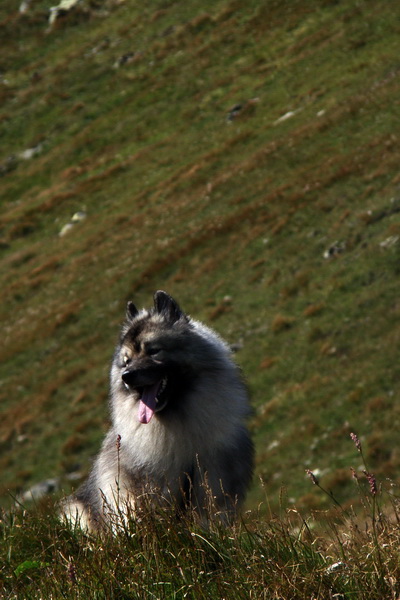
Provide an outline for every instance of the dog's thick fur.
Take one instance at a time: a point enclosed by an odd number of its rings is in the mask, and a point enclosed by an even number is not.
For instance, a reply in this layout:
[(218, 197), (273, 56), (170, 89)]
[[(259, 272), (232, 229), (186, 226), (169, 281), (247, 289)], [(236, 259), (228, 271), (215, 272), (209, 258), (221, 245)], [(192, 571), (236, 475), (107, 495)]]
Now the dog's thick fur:
[(111, 393), (110, 397), (112, 424), (88, 479), (76, 493), (64, 501), (62, 511), (66, 519), (90, 530), (100, 529), (122, 514), (134, 515), (144, 497), (167, 501), (179, 511), (190, 508), (202, 517), (208, 517), (209, 490), (216, 511), (228, 520), (234, 517), (244, 498), (252, 476), (253, 460), (253, 446), (244, 422), (249, 413), (248, 397), (237, 367), (232, 361), (229, 348), (215, 332), (184, 314), (174, 299), (161, 290), (154, 294), (154, 309), (139, 311), (130, 301), (111, 369)]

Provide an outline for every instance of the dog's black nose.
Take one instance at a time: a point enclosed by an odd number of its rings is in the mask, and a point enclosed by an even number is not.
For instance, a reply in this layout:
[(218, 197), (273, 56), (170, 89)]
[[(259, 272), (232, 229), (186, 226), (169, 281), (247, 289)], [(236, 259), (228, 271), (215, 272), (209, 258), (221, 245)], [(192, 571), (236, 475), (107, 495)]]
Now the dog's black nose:
[(141, 367), (137, 365), (123, 371), (121, 377), (123, 382), (130, 387), (136, 387), (151, 386), (160, 381), (165, 375), (165, 369), (160, 365), (155, 365), (155, 364), (148, 367)]
[(132, 371), (128, 370), (127, 370), (122, 373), (122, 379), (124, 382), (125, 383), (129, 385), (133, 378), (133, 374)]

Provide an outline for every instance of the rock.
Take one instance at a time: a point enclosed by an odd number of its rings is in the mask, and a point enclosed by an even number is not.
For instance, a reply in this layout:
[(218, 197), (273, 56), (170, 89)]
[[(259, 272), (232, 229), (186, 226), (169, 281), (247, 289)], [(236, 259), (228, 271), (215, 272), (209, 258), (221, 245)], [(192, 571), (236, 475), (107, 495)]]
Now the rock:
[(400, 238), (400, 236), (392, 235), (385, 239), (384, 241), (380, 242), (379, 246), (384, 249), (387, 249), (392, 247), (396, 245), (398, 242)]
[(232, 353), (235, 353), (241, 350), (244, 346), (243, 342), (240, 341), (235, 343), (230, 344), (230, 348)]
[(235, 104), (229, 111), (227, 116), (227, 120), (230, 121), (231, 121), (236, 118), (239, 114), (243, 107), (243, 105), (241, 104)]
[(15, 155), (11, 155), (7, 157), (7, 159), (1, 164), (0, 165), (0, 176), (3, 176), (17, 168), (18, 162), (17, 156)]
[(346, 248), (346, 243), (342, 242), (335, 241), (323, 254), (324, 259), (329, 259), (334, 257), (344, 252)]
[(276, 120), (275, 120), (273, 124), (276, 125), (289, 119), (296, 115), (301, 109), (296, 109), (298, 110), (290, 111), (289, 111), (280, 117)]
[(82, 480), (85, 476), (85, 474), (80, 471), (73, 471), (73, 472), (66, 474), (65, 478), (69, 481), (75, 482), (73, 481), (78, 481)]
[(257, 96), (248, 100), (243, 103), (239, 103), (232, 106), (228, 113), (226, 118), (228, 123), (230, 123), (239, 117), (247, 116), (248, 117), (254, 114), (255, 109), (260, 100)]
[(62, 227), (58, 235), (60, 236), (58, 237), (64, 237), (72, 228), (73, 230), (74, 224), (72, 223), (68, 223)]
[(116, 69), (124, 65), (127, 65), (140, 59), (143, 55), (144, 54), (140, 51), (137, 51), (133, 52), (128, 52), (120, 56), (116, 61), (113, 66)]
[(23, 14), (27, 12), (30, 6), (32, 0), (23, 0), (20, 5), (19, 10), (20, 14)]
[(61, 229), (59, 233), (59, 237), (63, 237), (73, 229), (75, 225), (81, 222), (86, 219), (87, 214), (83, 211), (79, 211), (73, 214), (70, 222), (64, 225)]
[(53, 493), (59, 489), (59, 478), (50, 478), (32, 486), (32, 487), (17, 497), (17, 504), (23, 503), (29, 501), (36, 501), (40, 499), (49, 494)]
[(58, 17), (63, 15), (67, 13), (72, 8), (80, 2), (80, 0), (63, 0), (56, 6), (50, 8), (49, 25), (50, 27), (54, 24)]
[(85, 220), (86, 216), (86, 213), (82, 211), (77, 211), (72, 217), (71, 222), (73, 223), (77, 223), (82, 221)]
[(30, 148), (27, 149), (23, 151), (18, 154), (18, 157), (23, 160), (29, 160), (41, 153), (42, 149), (42, 145), (38, 144), (37, 146)]

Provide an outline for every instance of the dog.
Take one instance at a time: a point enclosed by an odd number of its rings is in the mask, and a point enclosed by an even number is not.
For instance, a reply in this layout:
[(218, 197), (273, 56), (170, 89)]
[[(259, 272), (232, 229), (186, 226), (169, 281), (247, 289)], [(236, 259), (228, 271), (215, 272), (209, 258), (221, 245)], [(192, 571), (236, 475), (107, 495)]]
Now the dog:
[(239, 370), (232, 359), (229, 347), (212, 329), (186, 315), (175, 300), (164, 291), (154, 293), (154, 308), (138, 310), (132, 302), (128, 303), (126, 317), (112, 362), (110, 378), (110, 404), (112, 424), (87, 480), (74, 495), (64, 500), (61, 511), (67, 521), (89, 531), (97, 531), (135, 515), (150, 496), (152, 502), (172, 504), (179, 513), (190, 511), (206, 521), (210, 518), (210, 496), (213, 504), (213, 514), (218, 514), (224, 522), (232, 522), (240, 509), (252, 478), (254, 458), (254, 449), (246, 424), (250, 411), (248, 395)]

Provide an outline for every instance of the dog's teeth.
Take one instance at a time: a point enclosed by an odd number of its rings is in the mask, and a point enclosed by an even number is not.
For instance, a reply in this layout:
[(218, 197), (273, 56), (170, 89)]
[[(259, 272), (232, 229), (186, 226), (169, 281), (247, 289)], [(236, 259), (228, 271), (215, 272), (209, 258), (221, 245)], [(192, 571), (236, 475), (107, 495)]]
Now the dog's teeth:
[[(162, 394), (165, 389), (167, 385), (167, 377), (165, 377), (162, 381), (159, 389), (158, 394)], [(160, 401), (158, 397), (156, 397), (156, 402), (158, 403)]]
[(128, 384), (124, 382), (124, 385), (127, 390), (130, 391), (130, 388)]

